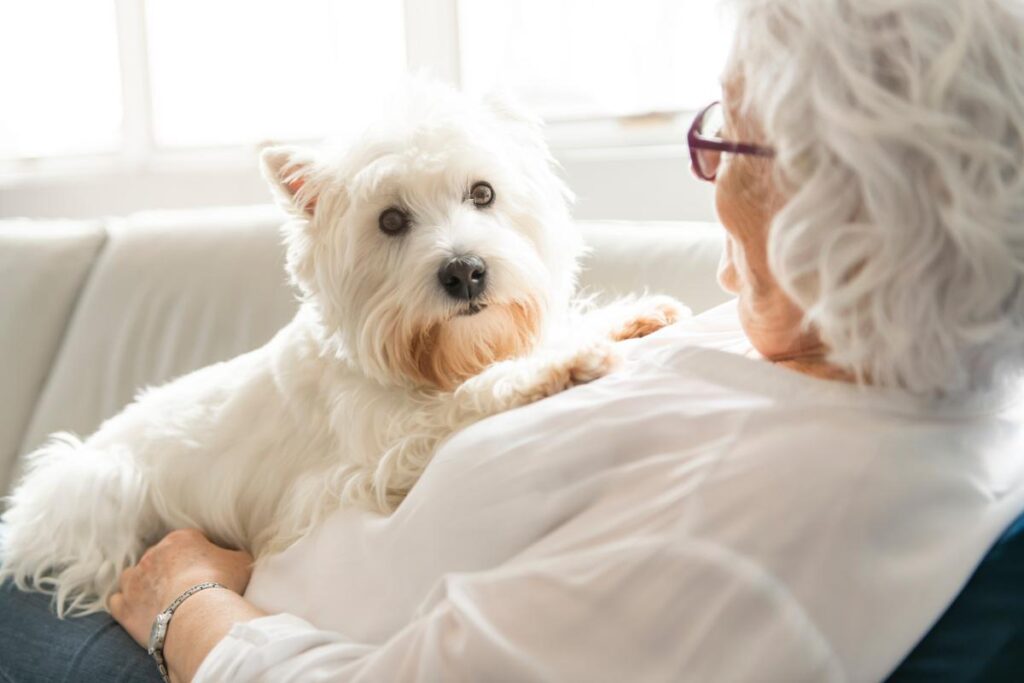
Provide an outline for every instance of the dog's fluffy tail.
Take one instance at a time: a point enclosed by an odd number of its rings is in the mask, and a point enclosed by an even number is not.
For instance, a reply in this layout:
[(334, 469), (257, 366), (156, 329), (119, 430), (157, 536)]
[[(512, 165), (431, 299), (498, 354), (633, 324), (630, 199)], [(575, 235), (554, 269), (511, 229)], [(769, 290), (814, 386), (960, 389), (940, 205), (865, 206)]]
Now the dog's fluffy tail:
[(144, 548), (145, 526), (153, 520), (146, 482), (128, 453), (94, 449), (70, 434), (57, 434), (45, 445), (29, 456), (27, 473), (8, 500), (0, 529), (0, 582), (10, 579), (22, 590), (34, 590), (52, 594), (58, 615), (82, 614), (104, 610), (107, 599), (116, 589), (122, 571), (136, 562)]

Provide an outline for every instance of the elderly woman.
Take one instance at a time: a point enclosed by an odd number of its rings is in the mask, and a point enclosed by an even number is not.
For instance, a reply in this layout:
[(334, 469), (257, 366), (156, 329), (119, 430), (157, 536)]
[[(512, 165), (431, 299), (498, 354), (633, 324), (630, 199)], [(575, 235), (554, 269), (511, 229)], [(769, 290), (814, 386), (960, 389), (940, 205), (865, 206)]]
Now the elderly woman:
[(1024, 354), (1024, 12), (1017, 0), (737, 0), (738, 38), (724, 78), (724, 101), (699, 114), (690, 135), (694, 171), (716, 185), (717, 208), (728, 237), (718, 277), (736, 302), (628, 345), (626, 366), (608, 378), (476, 425), (450, 439), (397, 514), (384, 520), (348, 509), (250, 575), (249, 556), (216, 548), (196, 532), (175, 532), (149, 550), (109, 603), (112, 614), (138, 642), (146, 644), (154, 618), (181, 594), (161, 651), (172, 681), (349, 680), (779, 681), (877, 680), (889, 675), (942, 613), (1003, 529), (1024, 509), (1024, 425), (1011, 411)]

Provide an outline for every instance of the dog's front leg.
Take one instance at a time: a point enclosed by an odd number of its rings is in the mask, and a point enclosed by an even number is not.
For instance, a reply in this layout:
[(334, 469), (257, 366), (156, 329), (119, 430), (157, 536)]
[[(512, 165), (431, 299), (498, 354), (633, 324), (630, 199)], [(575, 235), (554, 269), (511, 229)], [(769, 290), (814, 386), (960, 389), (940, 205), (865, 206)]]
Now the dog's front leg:
[(454, 392), (439, 394), (430, 409), (409, 421), (395, 421), (395, 438), (374, 469), (353, 477), (348, 496), (351, 500), (368, 504), (372, 508), (388, 514), (398, 506), (418, 479), (442, 440), (454, 433), (484, 418), (549, 397), (574, 386), (592, 381), (605, 375), (617, 364), (618, 357), (610, 342), (602, 339), (579, 345), (569, 350), (539, 352), (529, 357), (499, 362), (463, 383)]
[(496, 363), (480, 374), (468, 380), (454, 391), (450, 405), (450, 424), (455, 430), (488, 416), (526, 405), (561, 392), (571, 387), (598, 379), (613, 370), (619, 359), (611, 343), (601, 339), (588, 342), (568, 350), (541, 352), (529, 357)]

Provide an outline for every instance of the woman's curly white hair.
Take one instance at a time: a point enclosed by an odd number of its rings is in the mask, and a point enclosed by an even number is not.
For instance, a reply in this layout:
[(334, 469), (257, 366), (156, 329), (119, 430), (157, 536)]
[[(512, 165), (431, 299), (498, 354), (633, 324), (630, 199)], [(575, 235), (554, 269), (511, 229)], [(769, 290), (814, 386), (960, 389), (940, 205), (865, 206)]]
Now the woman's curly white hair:
[(736, 45), (725, 77), (740, 79), (744, 113), (758, 123), (777, 150), (776, 177), (789, 199), (772, 223), (769, 240), (770, 268), (831, 349), (833, 361), (878, 385), (900, 387), (924, 397), (951, 397), (994, 388), (1024, 367), (1024, 4), (1021, 0), (732, 0), (738, 22)]

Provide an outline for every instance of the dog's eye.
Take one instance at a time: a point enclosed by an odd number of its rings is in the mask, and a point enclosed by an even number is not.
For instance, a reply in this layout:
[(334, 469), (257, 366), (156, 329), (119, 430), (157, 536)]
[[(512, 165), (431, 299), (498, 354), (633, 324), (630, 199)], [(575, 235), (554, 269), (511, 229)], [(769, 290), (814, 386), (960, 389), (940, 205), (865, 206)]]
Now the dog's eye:
[(410, 221), (408, 215), (403, 211), (397, 208), (391, 207), (382, 212), (379, 217), (379, 227), (381, 231), (389, 235), (396, 235), (400, 234), (408, 229)]
[(494, 202), (495, 194), (491, 185), (486, 182), (482, 181), (474, 184), (471, 189), (469, 196), (475, 206), (482, 208), (489, 206)]

